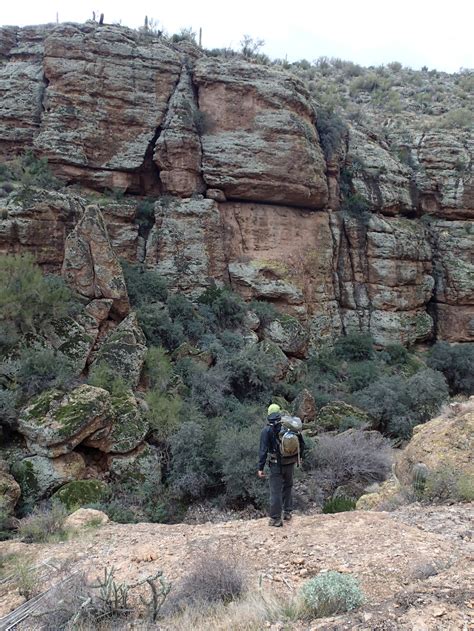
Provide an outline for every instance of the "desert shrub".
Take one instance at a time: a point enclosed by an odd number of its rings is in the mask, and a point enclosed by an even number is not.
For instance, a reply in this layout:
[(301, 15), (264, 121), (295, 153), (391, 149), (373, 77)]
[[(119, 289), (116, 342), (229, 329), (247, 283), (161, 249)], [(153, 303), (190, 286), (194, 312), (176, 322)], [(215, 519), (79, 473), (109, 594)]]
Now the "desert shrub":
[(259, 507), (263, 505), (267, 498), (267, 491), (266, 486), (256, 475), (256, 447), (259, 443), (261, 425), (256, 425), (240, 428), (231, 426), (221, 431), (217, 439), (215, 459), (222, 473), (222, 478), (225, 488), (225, 499), (231, 505), (241, 505), (250, 502)]
[(247, 399), (257, 398), (271, 392), (272, 388), (272, 370), (269, 361), (261, 358), (257, 355), (243, 351), (235, 356), (231, 356), (226, 360), (225, 365), (229, 375), (229, 382), (233, 392), (238, 399)]
[(35, 332), (39, 325), (47, 321), (68, 315), (74, 306), (74, 302), (72, 294), (61, 278), (52, 276), (44, 276), (31, 255), (27, 254), (21, 256), (13, 255), (0, 255), (0, 324), (3, 329), (4, 323), (10, 323), (18, 334), (30, 332)]
[(344, 497), (335, 497), (328, 500), (324, 503), (322, 509), (322, 513), (326, 514), (330, 514), (349, 511), (355, 510), (356, 506), (356, 501), (350, 498)]
[(136, 211), (135, 220), (139, 227), (140, 231), (145, 231), (151, 228), (154, 223), (155, 219), (155, 200), (151, 199), (145, 199), (137, 204)]
[(22, 392), (26, 397), (31, 397), (46, 389), (55, 387), (60, 388), (67, 387), (71, 382), (74, 376), (74, 368), (71, 360), (59, 351), (49, 348), (41, 348), (31, 347), (29, 348), (23, 348), (20, 352), (17, 361), (16, 381)]
[(130, 301), (133, 306), (137, 306), (154, 302), (166, 302), (168, 294), (166, 282), (162, 278), (156, 271), (147, 269), (142, 264), (133, 264), (121, 259), (121, 264), (125, 280)]
[[(34, 618), (38, 629), (61, 631), (71, 628), (70, 623), (81, 610), (81, 606), (90, 597), (90, 589), (84, 573), (80, 572), (71, 575), (56, 585), (43, 596), (39, 605), (34, 614)], [(83, 622), (94, 622), (88, 619), (84, 611), (84, 618)]]
[(329, 616), (338, 614), (355, 609), (363, 603), (364, 598), (357, 579), (350, 575), (332, 571), (318, 575), (306, 582), (301, 589), (301, 592), (307, 612), (312, 617), (317, 618)]
[(161, 347), (148, 347), (145, 363), (146, 374), (148, 381), (149, 388), (162, 392), (166, 391), (172, 378), (173, 372), (173, 366), (165, 350)]
[(454, 129), (454, 128), (470, 130), (474, 123), (474, 115), (471, 109), (467, 108), (460, 108), (449, 111), (441, 116), (438, 125), (440, 128), (449, 129)]
[(308, 453), (305, 459), (306, 466), (316, 471), (318, 480), (326, 496), (332, 496), (337, 487), (352, 482), (363, 485), (383, 481), (391, 470), (392, 452), (389, 441), (376, 432), (366, 432), (359, 429), (341, 434), (335, 435), (320, 435)]
[(31, 514), (20, 520), (18, 527), (18, 533), (26, 542), (45, 542), (59, 538), (60, 539), (65, 536), (64, 523), (67, 516), (67, 512), (64, 506), (58, 502), (53, 502), (51, 507), (35, 507)]
[(169, 487), (172, 493), (181, 499), (195, 499), (202, 496), (210, 480), (209, 473), (212, 469), (211, 463), (212, 453), (212, 444), (210, 445), (203, 427), (192, 421), (183, 423), (175, 434), (170, 437), (171, 459), (171, 465), (169, 477)]
[(12, 561), (11, 565), (13, 572), (13, 580), (20, 595), (29, 600), (40, 592), (40, 584), (38, 570), (29, 559), (21, 556), (16, 556)]
[(317, 115), (316, 124), (321, 144), (326, 160), (331, 159), (333, 155), (339, 151), (348, 132), (347, 124), (342, 119), (332, 108), (324, 107), (320, 107), (317, 111)]
[(202, 316), (190, 300), (181, 294), (170, 294), (167, 301), (168, 311), (170, 317), (173, 323), (181, 325), (184, 333), (187, 337), (193, 341), (197, 341), (206, 331), (206, 325)]
[(434, 471), (429, 472), (426, 476), (423, 486), (419, 493), (419, 498), (431, 502), (470, 502), (474, 501), (474, 477), (467, 474), (463, 474), (453, 468), (446, 466)]
[(221, 602), (226, 604), (240, 598), (245, 592), (247, 585), (246, 576), (236, 559), (225, 558), (214, 552), (209, 551), (200, 555), (193, 563), (188, 574), (183, 578), (177, 589), (177, 593), (174, 600), (175, 606), (182, 608), (189, 606), (209, 605)]
[(380, 372), (380, 367), (373, 361), (367, 360), (351, 364), (348, 368), (348, 379), (347, 381), (350, 391), (353, 392), (360, 390), (366, 387), (376, 379)]
[(280, 314), (273, 304), (267, 301), (254, 300), (248, 304), (249, 308), (250, 309), (255, 312), (260, 321), (260, 325), (265, 326), (269, 324), (274, 320), (278, 318)]
[(0, 428), (2, 423), (11, 425), (15, 420), (17, 416), (18, 395), (17, 390), (0, 387)]
[(183, 405), (183, 401), (178, 395), (168, 395), (163, 393), (157, 389), (147, 391), (146, 398), (148, 409), (144, 415), (149, 423), (151, 432), (154, 440), (159, 442), (167, 439), (178, 429), (180, 422), (180, 417)]
[(353, 95), (360, 91), (371, 92), (379, 88), (383, 85), (383, 80), (378, 76), (374, 73), (370, 73), (355, 78), (350, 85), (350, 94)]
[(372, 359), (374, 355), (374, 345), (373, 340), (369, 334), (359, 333), (351, 333), (340, 337), (336, 340), (334, 348), (336, 356), (342, 359), (350, 361), (359, 361)]
[(170, 39), (171, 42), (176, 43), (183, 42), (183, 41), (192, 43), (196, 44), (196, 33), (192, 29), (192, 27), (187, 27), (185, 28), (181, 28), (179, 32), (172, 35)]
[(352, 193), (348, 195), (343, 197), (342, 202), (341, 209), (349, 213), (358, 217), (363, 217), (370, 211), (371, 207), (369, 202), (366, 197), (359, 193)]
[(427, 364), (431, 368), (443, 373), (447, 381), (452, 394), (461, 393), (469, 395), (474, 394), (474, 372), (471, 367), (474, 365), (474, 344), (470, 343), (451, 345), (447, 342), (437, 342), (432, 348), (428, 356)]
[(162, 346), (168, 350), (173, 351), (186, 340), (183, 328), (178, 322), (173, 322), (170, 318), (165, 308), (158, 304), (149, 304), (140, 306), (137, 310), (138, 319), (147, 340), (149, 346)]
[(410, 353), (405, 347), (400, 344), (390, 344), (384, 347), (384, 358), (388, 365), (392, 365), (399, 366), (405, 364), (409, 361), (410, 357)]
[(379, 428), (390, 435), (396, 437), (408, 438), (414, 425), (427, 421), (430, 417), (434, 416), (443, 403), (448, 397), (448, 390), (446, 382), (442, 374), (431, 369), (426, 369), (418, 372), (409, 378), (398, 375), (383, 377), (353, 395), (353, 403), (367, 411), (378, 424)]
[(218, 365), (204, 371), (195, 372), (190, 379), (191, 389), (191, 398), (202, 410), (206, 415), (211, 416), (219, 415), (224, 411), (226, 402), (226, 397), (230, 390), (228, 370), (225, 365)]
[(88, 379), (88, 383), (93, 386), (105, 389), (113, 395), (120, 395), (130, 387), (121, 375), (117, 374), (117, 371), (104, 362), (101, 362), (93, 366), (89, 373)]
[(226, 288), (221, 289), (213, 287), (206, 290), (198, 299), (200, 303), (209, 306), (216, 319), (217, 325), (222, 329), (235, 327), (242, 323), (246, 310), (246, 306), (241, 297), (237, 294)]

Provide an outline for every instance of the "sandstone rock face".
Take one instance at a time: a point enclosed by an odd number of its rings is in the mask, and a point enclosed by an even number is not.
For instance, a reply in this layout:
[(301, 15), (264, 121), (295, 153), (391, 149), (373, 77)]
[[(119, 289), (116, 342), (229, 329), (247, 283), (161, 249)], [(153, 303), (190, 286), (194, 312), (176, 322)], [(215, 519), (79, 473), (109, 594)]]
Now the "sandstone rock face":
[(215, 201), (207, 199), (168, 200), (168, 198), (157, 203), (156, 208), (156, 221), (148, 239), (146, 261), (147, 265), (154, 268), (175, 288), (197, 297), (216, 279), (223, 279), (225, 267), (222, 236), (221, 219), (218, 207)]
[(1, 511), (8, 515), (12, 513), (21, 495), (21, 488), (13, 476), (9, 472), (8, 464), (4, 461), (0, 459), (0, 507)]
[(20, 203), (11, 196), (6, 201), (4, 209), (0, 213), (0, 253), (9, 254), (29, 252), (34, 255), (38, 263), (48, 271), (60, 271), (63, 261), (66, 237), (75, 224), (83, 213), (83, 206), (79, 197), (55, 192), (51, 192), (37, 189), (32, 192), (27, 201)]
[(101, 345), (91, 365), (91, 369), (100, 364), (105, 363), (128, 383), (133, 389), (137, 386), (139, 381), (147, 350), (145, 338), (137, 320), (136, 314), (133, 311), (129, 316), (122, 321), (107, 337)]
[(472, 342), (474, 338), (474, 230), (472, 222), (464, 221), (457, 221), (435, 220), (430, 223), (430, 230), (432, 237), (435, 251), (434, 264), (437, 338), (453, 342)]
[(131, 451), (139, 445), (144, 439), (148, 431), (148, 424), (145, 420), (138, 406), (136, 399), (131, 391), (126, 391), (119, 395), (112, 395), (111, 400), (111, 413), (113, 417), (113, 421), (111, 425), (99, 430), (87, 438), (84, 442), (85, 445), (96, 448), (103, 452), (124, 453)]
[(48, 84), (44, 96), (45, 110), (35, 145), (56, 167), (56, 172), (71, 179), (122, 190), (144, 187), (150, 189), (157, 184), (157, 174), (151, 162), (153, 146), (158, 130), (164, 119), (168, 102), (179, 78), (182, 62), (172, 49), (157, 42), (150, 46), (141, 44), (140, 35), (132, 30), (88, 23), (84, 25), (62, 24), (51, 30), (44, 42), (43, 72)]
[(38, 455), (43, 455), (53, 458), (70, 452), (87, 437), (99, 429), (111, 423), (110, 404), (110, 394), (105, 390), (84, 384), (74, 389), (68, 394), (64, 394), (56, 390), (48, 390), (35, 397), (29, 405), (21, 412), (18, 422), (18, 431), (26, 437), (30, 451)]
[(178, 84), (169, 102), (168, 111), (163, 124), (163, 130), (158, 139), (155, 149), (154, 159), (160, 170), (160, 177), (163, 188), (163, 192), (181, 197), (190, 197), (192, 193), (202, 193), (206, 189), (201, 176), (201, 167), (202, 153), (199, 132), (204, 123), (202, 115), (199, 111), (196, 97), (189, 70), (183, 65)]
[(66, 241), (63, 268), (63, 275), (68, 284), (82, 295), (91, 299), (100, 298), (109, 298), (113, 300), (112, 309), (118, 316), (122, 317), (128, 314), (129, 308), (128, 296), (124, 278), (120, 265), (110, 243), (106, 227), (101, 212), (97, 206), (87, 206), (82, 218), (75, 228), (69, 235)]
[(342, 319), (346, 330), (369, 330), (377, 344), (399, 343), (406, 344), (429, 338), (433, 330), (433, 321), (425, 309), (433, 293), (434, 280), (431, 274), (432, 266), (432, 251), (427, 230), (407, 219), (369, 216), (365, 223), (355, 218), (341, 216), (340, 223), (333, 225), (339, 244), (339, 252), (337, 273), (339, 284), (339, 298), (342, 309)]
[(324, 159), (319, 145), (314, 113), (306, 89), (299, 81), (276, 69), (263, 68), (240, 60), (219, 61), (214, 59), (199, 59), (194, 70), (194, 81), (198, 89), (199, 108), (204, 118), (205, 128), (202, 135), (202, 164), (204, 180), (209, 187), (222, 190), (228, 199), (254, 200), (314, 208), (322, 208), (327, 200), (327, 188)]
[(54, 458), (50, 458), (42, 456), (32, 456), (16, 462), (13, 466), (12, 471), (21, 488), (21, 497), (22, 503), (33, 505), (39, 500), (50, 495), (54, 491), (66, 483), (83, 477), (85, 470), (85, 461), (79, 453), (73, 452)]
[(474, 411), (468, 411), (447, 419), (440, 417), (432, 420), (425, 424), (416, 426), (413, 431), (413, 436), (406, 448), (401, 452), (395, 467), (396, 474), (402, 484), (411, 485), (413, 481), (413, 471), (415, 467), (422, 465), (427, 468), (427, 474), (445, 469), (453, 471), (458, 475), (468, 477), (474, 481), (474, 461), (472, 457), (474, 446)]

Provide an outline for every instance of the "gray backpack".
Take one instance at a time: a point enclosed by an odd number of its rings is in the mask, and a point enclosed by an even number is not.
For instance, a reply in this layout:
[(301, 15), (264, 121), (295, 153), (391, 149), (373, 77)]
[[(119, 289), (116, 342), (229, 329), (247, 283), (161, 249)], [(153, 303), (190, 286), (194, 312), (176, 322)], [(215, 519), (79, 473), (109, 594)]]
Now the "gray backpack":
[(302, 429), (302, 422), (300, 418), (288, 416), (281, 416), (281, 429), (279, 433), (279, 440), (280, 452), (282, 459), (292, 459), (296, 457), (296, 462), (300, 463), (300, 441), (299, 437)]

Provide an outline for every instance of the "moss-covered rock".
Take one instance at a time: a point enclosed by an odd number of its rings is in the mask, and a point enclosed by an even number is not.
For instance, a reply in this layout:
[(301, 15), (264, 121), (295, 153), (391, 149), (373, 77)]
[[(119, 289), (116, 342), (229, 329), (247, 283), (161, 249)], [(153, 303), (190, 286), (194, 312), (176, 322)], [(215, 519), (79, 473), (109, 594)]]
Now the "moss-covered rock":
[(394, 502), (399, 493), (400, 493), (401, 487), (397, 479), (392, 477), (382, 483), (374, 488), (374, 492), (366, 493), (357, 500), (356, 509), (359, 510), (383, 510), (390, 502)]
[(247, 350), (249, 357), (267, 367), (269, 373), (275, 381), (279, 381), (285, 378), (289, 368), (289, 360), (277, 344), (269, 340), (263, 340), (263, 341), (255, 345)]
[(102, 480), (79, 480), (70, 482), (62, 487), (52, 495), (53, 500), (59, 500), (69, 510), (73, 510), (85, 505), (98, 502), (103, 498), (107, 490), (107, 486)]
[(278, 319), (274, 320), (264, 327), (264, 334), (265, 338), (270, 340), (279, 346), (284, 353), (290, 356), (301, 358), (307, 358), (309, 342), (309, 333), (297, 319), (288, 315), (281, 315)]
[(323, 406), (316, 415), (315, 425), (324, 430), (329, 430), (344, 431), (351, 427), (371, 426), (370, 416), (362, 410), (356, 407), (341, 401), (335, 401)]
[(39, 395), (21, 412), (18, 423), (18, 430), (26, 437), (29, 448), (33, 453), (50, 457), (56, 457), (71, 451), (87, 437), (99, 429), (110, 424), (112, 420), (111, 407), (111, 397), (107, 390), (84, 384), (65, 394), (53, 389)]
[(108, 458), (108, 467), (110, 472), (111, 478), (117, 481), (126, 481), (134, 483), (143, 483), (147, 481), (153, 481), (160, 485), (161, 475), (161, 461), (160, 452), (154, 447), (146, 443), (144, 443), (132, 452), (121, 455), (110, 455)]
[(21, 490), (19, 485), (11, 474), (10, 476), (8, 464), (4, 461), (0, 459), (0, 522), (4, 517), (8, 517), (13, 511), (20, 497)]
[(73, 481), (82, 478), (85, 472), (85, 463), (83, 458), (79, 453), (73, 452), (56, 458), (49, 458), (42, 456), (32, 456), (16, 462), (12, 467), (12, 472), (21, 488), (21, 504), (33, 506), (37, 501), (49, 495), (55, 490), (67, 482)]
[(138, 384), (140, 377), (147, 351), (146, 343), (144, 335), (138, 323), (136, 313), (132, 313), (121, 322), (117, 328), (112, 331), (102, 344), (98, 352), (94, 361), (91, 365), (91, 369), (100, 364), (105, 364), (119, 375), (134, 389)]
[(111, 401), (111, 411), (113, 418), (111, 425), (97, 431), (84, 442), (87, 446), (96, 448), (104, 452), (121, 453), (125, 453), (130, 451), (137, 447), (144, 439), (149, 429), (149, 425), (142, 412), (132, 391), (126, 391), (120, 394), (113, 395)]
[(96, 336), (90, 334), (81, 324), (71, 317), (68, 317), (46, 323), (44, 330), (44, 334), (53, 347), (65, 355), (70, 361), (75, 373), (79, 374), (84, 370), (86, 363), (95, 341)]

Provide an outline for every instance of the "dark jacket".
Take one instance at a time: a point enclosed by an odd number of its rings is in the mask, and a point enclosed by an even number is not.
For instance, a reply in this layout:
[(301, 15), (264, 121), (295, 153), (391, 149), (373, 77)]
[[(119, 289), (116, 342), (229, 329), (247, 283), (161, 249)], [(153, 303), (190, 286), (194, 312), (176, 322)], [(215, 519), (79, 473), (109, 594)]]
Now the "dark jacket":
[[(282, 461), (278, 443), (278, 433), (282, 424), (275, 423), (275, 415), (271, 415), (267, 418), (269, 423), (263, 428), (260, 437), (260, 443), (258, 469), (259, 471), (263, 471), (268, 455), (273, 459), (282, 464), (290, 464), (296, 462), (296, 457), (292, 458), (290, 462)], [(300, 449), (300, 456), (302, 459), (305, 445), (301, 435), (299, 435)]]

